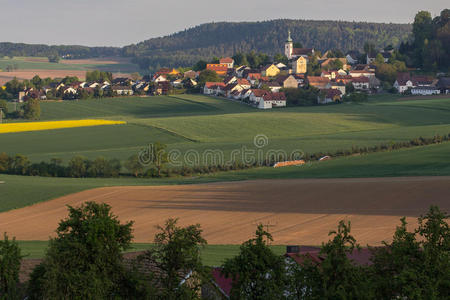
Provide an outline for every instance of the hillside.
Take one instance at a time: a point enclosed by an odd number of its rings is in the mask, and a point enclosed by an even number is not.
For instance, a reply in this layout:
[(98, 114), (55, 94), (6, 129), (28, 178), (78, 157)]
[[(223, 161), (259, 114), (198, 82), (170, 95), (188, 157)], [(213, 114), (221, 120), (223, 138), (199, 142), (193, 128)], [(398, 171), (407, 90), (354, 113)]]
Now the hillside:
[(255, 51), (271, 54), (282, 53), (288, 29), (290, 29), (295, 42), (299, 42), (305, 47), (313, 47), (322, 51), (335, 48), (345, 51), (355, 49), (362, 49), (365, 42), (371, 42), (380, 48), (390, 44), (397, 45), (402, 41), (406, 40), (411, 32), (411, 24), (394, 24), (355, 22), (333, 21), (289, 20), (284, 19), (260, 22), (225, 22), (204, 24), (166, 36), (151, 39), (121, 48), (110, 47), (60, 46), (37, 45), (18, 43), (0, 43), (0, 56), (49, 56), (57, 54), (61, 56), (69, 55), (73, 58), (84, 58), (121, 56), (130, 57), (144, 69), (153, 68), (160, 66), (189, 66), (201, 59), (209, 59), (215, 56), (233, 55), (234, 53)]
[(227, 22), (203, 24), (168, 36), (150, 39), (137, 44), (124, 47), (122, 55), (135, 57), (135, 61), (145, 68), (158, 65), (167, 66), (191, 65), (201, 59), (208, 59), (214, 56), (221, 56), (232, 55), (237, 52), (249, 52), (253, 50), (270, 54), (282, 53), (289, 28), (291, 31), (294, 42), (299, 42), (305, 47), (313, 47), (322, 51), (335, 48), (345, 51), (355, 49), (362, 49), (365, 42), (371, 42), (380, 48), (391, 44), (395, 46), (402, 41), (406, 40), (411, 31), (411, 24), (392, 24), (357, 22), (296, 20), (284, 19), (260, 22), (239, 22), (233, 23)]

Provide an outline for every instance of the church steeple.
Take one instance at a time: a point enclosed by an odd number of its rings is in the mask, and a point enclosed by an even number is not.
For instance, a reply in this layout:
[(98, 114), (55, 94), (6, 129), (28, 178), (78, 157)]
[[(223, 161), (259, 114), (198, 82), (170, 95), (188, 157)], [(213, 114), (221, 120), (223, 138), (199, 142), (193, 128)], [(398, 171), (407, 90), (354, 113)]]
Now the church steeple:
[(291, 38), (291, 32), (292, 31), (288, 30), (288, 37), (286, 42), (288, 43), (292, 43), (293, 42)]
[(293, 49), (293, 42), (291, 37), (291, 33), (289, 29), (288, 32), (288, 37), (285, 44), (285, 55), (288, 59), (292, 59)]

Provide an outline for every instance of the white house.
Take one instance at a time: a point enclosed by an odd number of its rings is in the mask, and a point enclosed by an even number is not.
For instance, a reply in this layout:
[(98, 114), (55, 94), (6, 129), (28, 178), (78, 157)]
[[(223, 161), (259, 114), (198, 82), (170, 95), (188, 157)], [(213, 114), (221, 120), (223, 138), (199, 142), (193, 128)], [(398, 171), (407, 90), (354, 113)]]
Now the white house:
[(156, 83), (167, 81), (168, 81), (166, 77), (162, 75), (160, 75), (156, 77), (153, 81)]
[(362, 76), (360, 77), (356, 77), (352, 79), (352, 83), (355, 89), (358, 90), (369, 90), (370, 86), (370, 82), (368, 77)]
[(436, 95), (440, 94), (440, 89), (436, 87), (428, 86), (416, 86), (411, 89), (411, 94), (414, 95)]
[(207, 95), (218, 95), (219, 91), (219, 87), (225, 87), (225, 84), (222, 82), (206, 82), (204, 88), (203, 93)]
[(394, 83), (393, 87), (397, 89), (399, 93), (403, 93), (410, 89), (414, 87), (413, 81), (408, 73), (399, 73), (395, 82)]
[(131, 87), (127, 86), (113, 86), (112, 89), (112, 91), (116, 93), (118, 95), (133, 95), (134, 93), (133, 89)]

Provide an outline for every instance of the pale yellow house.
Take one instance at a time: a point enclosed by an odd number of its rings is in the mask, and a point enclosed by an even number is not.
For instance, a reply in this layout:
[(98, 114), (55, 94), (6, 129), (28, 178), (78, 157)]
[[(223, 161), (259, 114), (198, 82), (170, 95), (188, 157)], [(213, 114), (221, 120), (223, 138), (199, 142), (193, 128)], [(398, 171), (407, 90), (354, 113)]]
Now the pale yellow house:
[(273, 64), (272, 64), (263, 68), (262, 72), (262, 76), (265, 77), (273, 77), (277, 76), (280, 72), (280, 69)]
[(303, 74), (307, 72), (307, 60), (305, 57), (301, 56), (297, 59), (297, 60), (293, 62), (293, 67), (292, 67), (294, 74)]

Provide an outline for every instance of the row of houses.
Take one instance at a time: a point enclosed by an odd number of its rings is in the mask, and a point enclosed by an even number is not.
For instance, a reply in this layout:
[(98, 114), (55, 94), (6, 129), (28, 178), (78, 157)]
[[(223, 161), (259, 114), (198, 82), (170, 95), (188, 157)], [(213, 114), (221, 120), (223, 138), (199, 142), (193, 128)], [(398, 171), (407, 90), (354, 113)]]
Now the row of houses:
[[(168, 94), (171, 89), (186, 86), (195, 87), (197, 83), (198, 72), (192, 71), (185, 72), (183, 76), (179, 76), (179, 72), (174, 69), (169, 69), (163, 68), (152, 76), (146, 76), (141, 80), (136, 80), (126, 77), (115, 78), (110, 81), (79, 81), (67, 83), (63, 81), (54, 82), (39, 89), (32, 87), (24, 89), (24, 91), (19, 92), (19, 101), (23, 101), (29, 98), (34, 98), (44, 100), (50, 97), (49, 93), (53, 97), (59, 97), (65, 99), (73, 99), (84, 93), (91, 94), (99, 94), (112, 96), (116, 95), (120, 96), (143, 95), (161, 95)], [(173, 77), (169, 80), (169, 76)]]
[(409, 73), (399, 73), (395, 82), (393, 86), (397, 89), (399, 93), (409, 93), (409, 92), (413, 95), (429, 95), (448, 94), (450, 91), (450, 77), (442, 77), (438, 79), (430, 76), (413, 76)]

